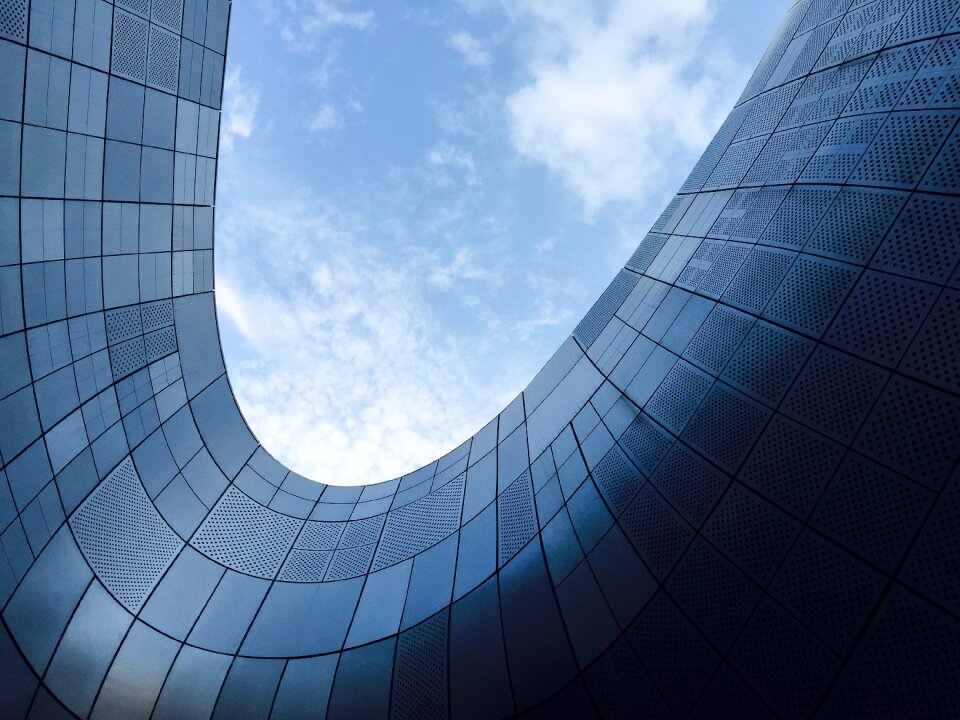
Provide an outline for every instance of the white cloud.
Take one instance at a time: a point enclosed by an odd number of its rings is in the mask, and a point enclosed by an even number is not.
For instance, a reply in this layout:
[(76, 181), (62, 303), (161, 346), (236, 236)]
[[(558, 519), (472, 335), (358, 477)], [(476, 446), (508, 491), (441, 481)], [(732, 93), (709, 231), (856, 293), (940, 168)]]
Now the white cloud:
[(314, 115), (309, 124), (309, 130), (313, 132), (324, 132), (339, 127), (341, 121), (339, 115), (332, 105), (326, 104)]
[(371, 28), (375, 20), (374, 10), (354, 10), (349, 0), (261, 0), (260, 5), (264, 17), (269, 24), (277, 27), (288, 49), (296, 52), (308, 54), (320, 47), (321, 41), (330, 30), (337, 28), (364, 30)]
[[(461, 172), (464, 182), (468, 185), (475, 185), (478, 181), (476, 164), (472, 155), (468, 150), (453, 145), (445, 141), (440, 141), (427, 153), (427, 160), (430, 165), (442, 170), (454, 169)], [(436, 177), (437, 184), (448, 187), (453, 181), (448, 173), (444, 172)]]
[(219, 215), (217, 293), (222, 332), (242, 336), (243, 353), (234, 348), (227, 357), (231, 380), (245, 415), (264, 445), (296, 470), (319, 481), (352, 484), (384, 480), (416, 468), (458, 445), (508, 402), (526, 378), (501, 366), (493, 374), (487, 364), (477, 362), (477, 350), (464, 339), (447, 335), (437, 317), (438, 308), (427, 295), (431, 287), (456, 282), (458, 273), (469, 279), (470, 262), (457, 253), (434, 269), (437, 258), (404, 253), (397, 248), (366, 241), (363, 220), (338, 214), (314, 198), (301, 195), (270, 206), (243, 204)]
[(522, 155), (546, 165), (579, 195), (588, 214), (609, 202), (637, 200), (657, 186), (665, 169), (682, 160), (685, 164), (706, 144), (732, 104), (737, 83), (729, 79), (746, 73), (706, 32), (713, 14), (713, 0), (503, 0), (513, 21), (524, 28), (529, 81), (507, 99), (512, 144)]
[(474, 67), (484, 67), (489, 65), (492, 61), (492, 57), (490, 53), (484, 46), (482, 42), (466, 31), (458, 31), (450, 36), (447, 41), (447, 45), (461, 54), (465, 61), (470, 65)]
[(252, 86), (241, 79), (241, 69), (238, 65), (229, 69), (224, 80), (223, 103), (220, 142), (221, 149), (226, 152), (232, 151), (236, 138), (248, 139), (253, 131), (260, 98), (259, 88)]

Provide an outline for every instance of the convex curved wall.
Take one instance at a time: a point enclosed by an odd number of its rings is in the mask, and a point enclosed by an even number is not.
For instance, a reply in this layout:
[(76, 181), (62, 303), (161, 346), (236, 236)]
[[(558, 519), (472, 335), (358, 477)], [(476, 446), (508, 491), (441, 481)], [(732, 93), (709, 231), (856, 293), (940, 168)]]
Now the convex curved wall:
[(261, 448), (237, 409), (222, 362), (215, 317), (212, 266), (216, 152), (229, 4), (220, 0), (0, 0), (0, 704), (4, 717), (248, 717), (664, 717), (949, 716), (960, 708), (960, 473), (960, 15), (960, 0), (802, 0), (792, 7), (739, 101), (681, 190), (586, 317), (522, 394), (475, 436), (441, 459), (402, 478), (360, 488), (322, 486), (288, 471)]

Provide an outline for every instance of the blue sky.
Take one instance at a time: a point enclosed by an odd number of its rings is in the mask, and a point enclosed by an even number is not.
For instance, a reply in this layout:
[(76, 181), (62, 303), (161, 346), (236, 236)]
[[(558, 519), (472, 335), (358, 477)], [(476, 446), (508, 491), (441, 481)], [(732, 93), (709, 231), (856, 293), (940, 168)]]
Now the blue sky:
[(730, 109), (789, 4), (789, 0), (452, 0), (444, 2), (369, 2), (365, 0), (242, 0), (233, 4), (225, 88), (218, 187), (216, 278), (220, 326), (228, 369), (242, 410), (263, 444), (290, 467), (316, 480), (346, 485), (379, 481), (410, 471), (461, 443), (514, 398), (572, 329), (646, 233)]

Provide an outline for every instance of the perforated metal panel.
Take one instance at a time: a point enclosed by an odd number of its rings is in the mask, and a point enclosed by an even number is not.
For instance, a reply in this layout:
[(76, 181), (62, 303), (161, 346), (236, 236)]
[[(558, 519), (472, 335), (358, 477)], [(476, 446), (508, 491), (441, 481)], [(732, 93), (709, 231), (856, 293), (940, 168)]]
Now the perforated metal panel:
[(145, 80), (147, 58), (148, 22), (126, 12), (116, 10), (114, 17), (114, 26), (112, 60), (112, 69), (115, 74), (142, 82)]
[(464, 473), (438, 490), (404, 507), (389, 513), (371, 570), (377, 570), (399, 562), (428, 548), (454, 532), (459, 526), (466, 473)]
[(131, 459), (127, 457), (96, 489), (71, 517), (70, 524), (81, 549), (103, 583), (120, 602), (133, 612), (139, 610), (147, 596), (184, 544), (159, 515), (143, 489)]
[(230, 568), (259, 577), (273, 578), (302, 525), (302, 521), (267, 509), (234, 487), (229, 487), (191, 540), (191, 545)]
[(604, 292), (574, 331), (575, 335), (585, 347), (589, 347), (594, 341), (629, 294), (636, 285), (638, 280), (637, 276), (631, 273), (621, 271)]
[(26, 9), (27, 5), (26, 0), (2, 0), (0, 3), (0, 36), (22, 41), (25, 39), (26, 31)]
[(498, 564), (502, 566), (520, 550), (533, 536), (537, 529), (531, 481), (529, 472), (525, 472), (507, 487), (497, 500), (498, 518)]
[(394, 679), (395, 689), (393, 696), (391, 717), (417, 719), (448, 718), (447, 661), (448, 612), (444, 610), (413, 629), (401, 634), (398, 640)]
[[(949, 717), (957, 706), (960, 489), (960, 0), (800, 0), (793, 4), (745, 90), (685, 182), (537, 383), (460, 450), (400, 480), (360, 489), (312, 486), (259, 448), (230, 394), (218, 341), (212, 276), (213, 192), (229, 0), (0, 0), (0, 36), (27, 59), (26, 128), (15, 111), (0, 130), (23, 141), (22, 182), (7, 186), (0, 236), (15, 250), (0, 270), (0, 607), (0, 696), (10, 717), (60, 716), (66, 706), (85, 716), (267, 716), (447, 717), (785, 717)], [(64, 107), (93, 174), (82, 182), (41, 182), (54, 168), (31, 145), (66, 122)], [(63, 203), (63, 260), (38, 257), (36, 218)], [(541, 436), (528, 446), (519, 427), (533, 398), (567, 398), (536, 407)], [(74, 114), (106, 104), (106, 126)], [(31, 96), (48, 63), (52, 73), (39, 106)], [(583, 392), (567, 393), (583, 368), (596, 376)], [(591, 349), (574, 372), (561, 371), (579, 347)], [(147, 604), (126, 635), (115, 630)], [(184, 537), (200, 550), (179, 555)]]

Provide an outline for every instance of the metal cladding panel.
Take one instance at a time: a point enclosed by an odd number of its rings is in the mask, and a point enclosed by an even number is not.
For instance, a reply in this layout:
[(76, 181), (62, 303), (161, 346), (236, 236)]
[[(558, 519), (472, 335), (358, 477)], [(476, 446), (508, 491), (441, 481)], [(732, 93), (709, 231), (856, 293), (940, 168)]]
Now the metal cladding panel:
[(229, 0), (0, 0), (0, 656), (0, 714), (12, 717), (501, 717), (522, 713), (530, 717), (948, 717), (960, 708), (960, 429), (960, 0), (801, 0), (793, 5), (742, 95), (682, 187), (555, 356), (500, 416), (451, 454), (404, 476), (364, 488), (327, 487), (290, 472), (260, 447), (231, 395), (217, 332), (213, 283), (213, 192)]

